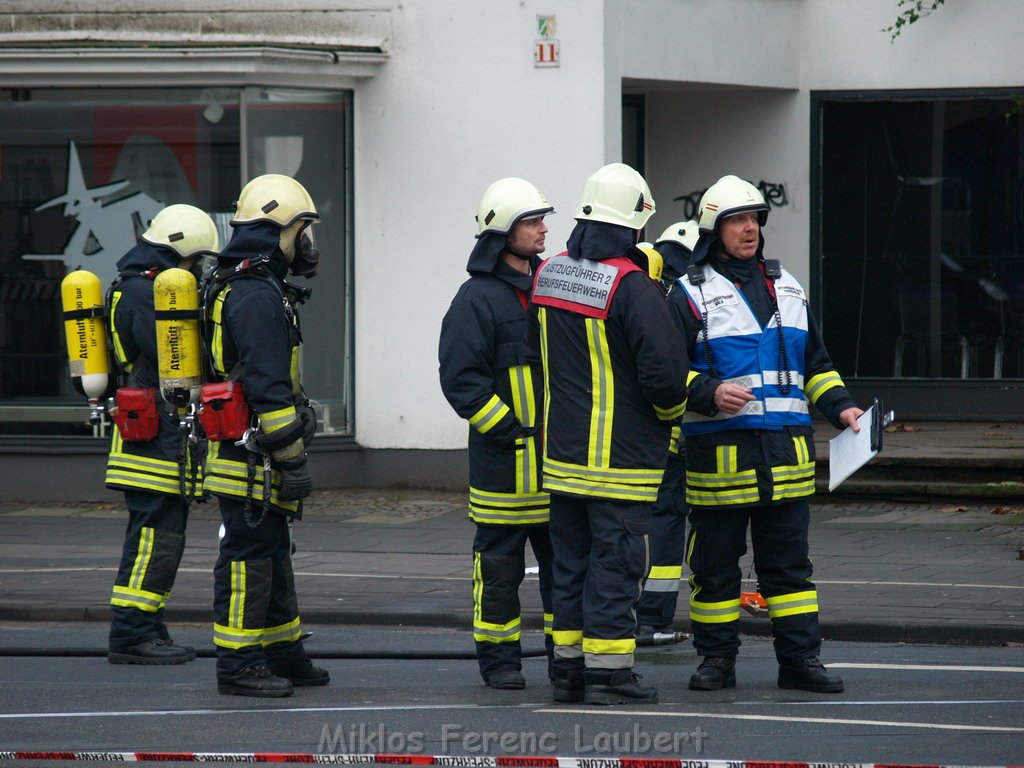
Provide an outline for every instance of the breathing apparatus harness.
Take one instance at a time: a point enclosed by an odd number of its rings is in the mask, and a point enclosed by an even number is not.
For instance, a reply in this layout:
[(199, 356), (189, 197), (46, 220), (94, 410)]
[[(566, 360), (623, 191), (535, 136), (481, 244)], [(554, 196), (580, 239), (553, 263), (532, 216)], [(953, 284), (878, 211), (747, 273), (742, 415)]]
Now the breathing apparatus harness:
[[(115, 332), (113, 298), (116, 291), (128, 280), (140, 278), (154, 281), (163, 270), (160, 266), (141, 270), (121, 272), (108, 288), (105, 299), (105, 306), (110, 317), (107, 342), (115, 368), (116, 388), (114, 396), (108, 399), (107, 412), (126, 442), (144, 442), (155, 439), (159, 432), (159, 412), (161, 403), (165, 412), (174, 415), (174, 406), (161, 397), (159, 387), (133, 387), (133, 374), (144, 359), (141, 353), (132, 364), (124, 363), (115, 352), (114, 336)], [(201, 441), (195, 418), (196, 404), (192, 403), (185, 417), (179, 419), (179, 429), (175, 461), (179, 468), (179, 497), (187, 505), (193, 501), (204, 502), (209, 498), (203, 491), (198, 469), (204, 460), (205, 447)], [(174, 319), (188, 319), (183, 311), (173, 313)], [(160, 311), (154, 309), (154, 321), (161, 319)]]
[[(238, 380), (245, 370), (240, 362), (236, 362), (224, 381), (204, 385), (201, 400), (200, 418), (208, 414), (204, 424), (211, 439), (232, 439), (235, 445), (246, 448), (247, 486), (243, 517), (247, 526), (253, 530), (260, 526), (271, 507), (272, 485), (272, 459), (270, 453), (261, 446), (258, 440), (259, 430), (258, 418), (246, 403)], [(228, 284), (238, 279), (251, 278), (258, 279), (272, 286), (281, 298), (282, 305), (289, 322), (299, 327), (295, 305), (304, 303), (311, 296), (311, 290), (282, 281), (270, 270), (271, 256), (264, 254), (240, 261), (237, 265), (216, 268), (204, 281), (201, 291), (201, 335), (207, 380), (213, 382), (221, 378), (215, 369), (210, 343), (212, 338), (211, 316), (215, 299)], [(257, 456), (261, 459), (263, 470), (263, 499), (258, 517), (252, 514)], [(231, 412), (227, 419), (235, 425), (221, 431), (224, 422), (215, 415)], [(219, 425), (213, 426), (215, 418)]]

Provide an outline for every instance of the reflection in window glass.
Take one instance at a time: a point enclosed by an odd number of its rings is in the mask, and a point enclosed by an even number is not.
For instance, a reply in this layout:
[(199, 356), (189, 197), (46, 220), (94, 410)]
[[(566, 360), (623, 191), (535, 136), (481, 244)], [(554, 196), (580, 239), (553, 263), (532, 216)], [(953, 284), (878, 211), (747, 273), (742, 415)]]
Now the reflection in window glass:
[(1014, 102), (1005, 98), (858, 100), (821, 100), (821, 220), (822, 316), (825, 335), (838, 368), (859, 377), (1002, 378), (1024, 376), (1024, 247), (1022, 122)]
[[(71, 388), (64, 346), (59, 287), (65, 273), (81, 267), (97, 274), (106, 288), (116, 275), (116, 261), (133, 246), (155, 213), (170, 203), (189, 203), (210, 212), (228, 237), (227, 224), (245, 173), (286, 172), (304, 183), (321, 207), (324, 224), (318, 232), (325, 268), (313, 284), (319, 294), (303, 317), (313, 315), (305, 353), (309, 394), (334, 406), (324, 426), (335, 431), (348, 429), (348, 323), (341, 304), (347, 288), (349, 94), (288, 91), (271, 100), (269, 92), (252, 91), (248, 123), (250, 147), (241, 146), (246, 105), (238, 88), (196, 89), (45, 89), (0, 91), (0, 319), (0, 433), (92, 433), (67, 410), (84, 402)], [(330, 366), (315, 362), (327, 358)]]

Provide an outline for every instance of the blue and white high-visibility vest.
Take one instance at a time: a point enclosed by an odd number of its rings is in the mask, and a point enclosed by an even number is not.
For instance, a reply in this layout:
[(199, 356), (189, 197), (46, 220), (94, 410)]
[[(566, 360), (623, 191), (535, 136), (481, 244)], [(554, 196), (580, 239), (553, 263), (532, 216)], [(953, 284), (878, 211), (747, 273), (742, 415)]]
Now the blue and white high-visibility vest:
[[(691, 308), (699, 318), (705, 312), (708, 320), (697, 338), (691, 361), (692, 368), (702, 374), (715, 376), (723, 381), (752, 389), (754, 398), (734, 414), (721, 412), (713, 417), (687, 410), (682, 421), (683, 436), (698, 435), (732, 429), (781, 429), (788, 426), (808, 426), (812, 423), (804, 390), (804, 364), (808, 325), (807, 300), (802, 286), (785, 269), (774, 283), (789, 371), (778, 370), (781, 359), (777, 321), (775, 315), (762, 327), (741, 291), (728, 279), (716, 272), (710, 264), (703, 263), (704, 282), (696, 287), (685, 274), (676, 281), (687, 295)], [(708, 367), (706, 348), (710, 345), (715, 370), (714, 375)]]

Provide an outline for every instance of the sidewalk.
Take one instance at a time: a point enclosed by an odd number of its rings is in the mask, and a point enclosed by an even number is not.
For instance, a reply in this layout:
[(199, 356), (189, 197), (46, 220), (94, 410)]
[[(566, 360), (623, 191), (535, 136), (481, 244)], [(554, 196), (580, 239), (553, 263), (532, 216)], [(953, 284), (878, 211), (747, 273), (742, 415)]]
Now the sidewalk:
[[(980, 644), (1024, 643), (1024, 515), (1024, 425), (921, 425), (921, 432), (893, 432), (871, 470), (880, 474), (865, 494), (851, 483), (845, 494), (820, 492), (812, 502), (811, 546), (824, 636), (829, 639)], [(349, 489), (316, 491), (307, 502), (304, 519), (293, 527), (297, 549), (294, 562), (301, 614), (307, 629), (322, 624), (472, 627), (472, 523), (466, 518), (465, 493), (424, 490)], [(0, 621), (109, 621), (108, 596), (120, 554), (126, 512), (120, 504), (18, 504), (0, 504)], [(185, 554), (167, 613), (168, 622), (212, 623), (212, 568), (216, 557), (219, 517), (215, 502), (193, 506)], [(543, 622), (535, 575), (528, 574), (521, 594), (525, 627), (538, 629)], [(950, 483), (919, 479), (928, 470), (953, 479), (954, 471), (970, 476), (975, 493), (934, 494)], [(743, 616), (742, 632), (762, 635), (770, 632), (769, 620)], [(687, 632), (687, 587), (684, 582), (674, 627)], [(742, 568), (754, 589), (749, 553)], [(990, 485), (1000, 490), (998, 495), (975, 492)]]

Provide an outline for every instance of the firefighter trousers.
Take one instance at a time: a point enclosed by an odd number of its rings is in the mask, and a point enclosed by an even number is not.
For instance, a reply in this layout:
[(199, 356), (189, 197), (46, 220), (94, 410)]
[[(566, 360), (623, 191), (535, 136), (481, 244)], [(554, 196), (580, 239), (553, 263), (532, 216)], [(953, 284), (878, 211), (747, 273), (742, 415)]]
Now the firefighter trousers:
[(537, 560), (540, 592), (544, 615), (544, 637), (549, 663), (554, 651), (551, 636), (551, 584), (552, 550), (547, 525), (478, 524), (473, 546), (474, 566), (473, 572), (474, 636), (480, 672), (484, 680), (498, 670), (510, 668), (521, 669), (521, 610), (519, 592), (525, 574), (525, 549), (528, 541)]
[(685, 489), (681, 474), (671, 478), (666, 473), (666, 480), (659, 489), (657, 500), (652, 507), (651, 567), (644, 582), (642, 594), (636, 609), (638, 623), (659, 630), (667, 628), (673, 621), (676, 613), (686, 547), (686, 514)]
[(217, 676), (231, 675), (247, 667), (268, 662), (273, 666), (290, 666), (307, 658), (301, 639), (302, 634), (291, 560), (291, 547), (287, 517), (271, 509), (262, 515), (259, 501), (247, 512), (245, 499), (219, 497), (220, 508), (224, 529), (214, 570), (214, 643), (217, 655)]
[(179, 496), (139, 490), (125, 490), (124, 494), (129, 513), (120, 562), (111, 595), (111, 623), (108, 642), (111, 650), (122, 651), (147, 640), (168, 639), (167, 630), (162, 621), (163, 611), (169, 597), (183, 553), (189, 507)]
[(608, 669), (632, 668), (634, 664), (636, 621), (635, 606), (640, 597), (643, 580), (650, 567), (651, 504), (552, 494), (549, 528), (554, 552), (552, 596), (553, 611), (554, 667), (560, 671), (583, 668)]
[(808, 544), (809, 508), (806, 499), (789, 503), (731, 510), (719, 508), (707, 510), (691, 505), (687, 563), (691, 571), (690, 613), (694, 648), (702, 656), (735, 657), (740, 644), (739, 627), (742, 575), (739, 560), (746, 552), (748, 524), (753, 550), (753, 563), (760, 591), (767, 603), (773, 631), (775, 652), (779, 662), (800, 660), (819, 654), (821, 645), (816, 587), (811, 580), (813, 571)]

